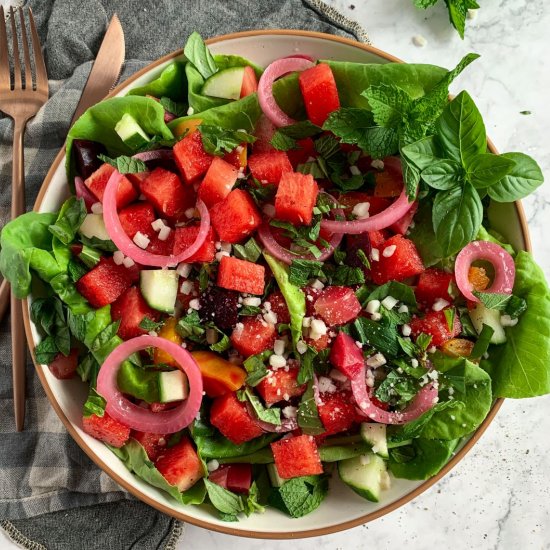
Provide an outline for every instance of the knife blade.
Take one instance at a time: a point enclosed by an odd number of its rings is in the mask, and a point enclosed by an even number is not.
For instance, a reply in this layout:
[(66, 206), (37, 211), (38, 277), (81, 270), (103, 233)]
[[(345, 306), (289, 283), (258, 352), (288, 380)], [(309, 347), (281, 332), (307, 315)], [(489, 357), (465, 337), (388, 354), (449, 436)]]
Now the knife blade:
[(116, 83), (120, 75), (125, 56), (125, 45), (123, 29), (116, 13), (112, 18), (107, 29), (80, 99), (70, 124), (72, 126), (77, 119), (81, 116), (86, 109), (103, 99)]

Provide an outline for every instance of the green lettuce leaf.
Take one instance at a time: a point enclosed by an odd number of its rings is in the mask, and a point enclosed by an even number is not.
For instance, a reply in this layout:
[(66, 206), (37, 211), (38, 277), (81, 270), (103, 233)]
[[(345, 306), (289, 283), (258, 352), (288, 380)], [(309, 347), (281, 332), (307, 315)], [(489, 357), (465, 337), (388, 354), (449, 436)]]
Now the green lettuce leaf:
[(168, 97), (174, 101), (184, 101), (186, 98), (187, 81), (185, 73), (185, 61), (174, 61), (165, 67), (157, 78), (142, 86), (131, 89), (127, 95), (136, 95), (140, 96), (151, 95), (157, 98)]

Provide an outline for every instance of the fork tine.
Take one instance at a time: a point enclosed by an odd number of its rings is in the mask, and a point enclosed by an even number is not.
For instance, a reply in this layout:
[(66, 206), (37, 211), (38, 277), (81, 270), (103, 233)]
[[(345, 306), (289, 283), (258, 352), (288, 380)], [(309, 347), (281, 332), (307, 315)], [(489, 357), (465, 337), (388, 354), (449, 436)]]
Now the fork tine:
[(12, 52), (13, 64), (14, 86), (14, 90), (22, 89), (22, 85), (21, 68), (19, 52), (18, 40), (17, 31), (15, 20), (15, 11), (12, 5), (10, 9), (10, 14), (12, 34)]
[(0, 6), (0, 88), (7, 89), (9, 90), (11, 86), (9, 65), (7, 36), (4, 10), (2, 6)]
[(32, 10), (29, 6), (28, 14), (29, 12), (29, 19), (32, 41), (32, 46), (34, 54), (36, 77), (36, 89), (39, 90), (40, 88), (48, 90), (48, 82), (46, 69), (39, 38), (35, 25)]
[(25, 86), (28, 90), (33, 88), (32, 70), (26, 30), (24, 14), (23, 9), (20, 8), (19, 11), (20, 18), (21, 32), (23, 47), (24, 54), (25, 74)]

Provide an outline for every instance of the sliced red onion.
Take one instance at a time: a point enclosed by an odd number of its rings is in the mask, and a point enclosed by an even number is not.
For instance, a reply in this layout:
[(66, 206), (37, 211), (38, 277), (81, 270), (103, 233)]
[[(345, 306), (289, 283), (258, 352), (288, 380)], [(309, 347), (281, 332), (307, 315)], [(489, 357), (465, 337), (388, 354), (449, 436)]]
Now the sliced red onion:
[(491, 263), (494, 268), (494, 279), (492, 285), (483, 292), (492, 293), (512, 294), (515, 278), (515, 265), (512, 256), (498, 244), (485, 241), (473, 241), (463, 248), (457, 256), (455, 263), (455, 272), (456, 284), (464, 296), (469, 300), (476, 302), (480, 301), (472, 292), (473, 288), (468, 277), (469, 269), (474, 261), (481, 260), (485, 260)]
[(304, 54), (296, 53), (285, 57), (284, 59), (290, 59), (295, 58), (304, 59), (309, 61), (313, 63), (315, 62), (315, 58), (311, 56), (308, 54)]
[(298, 428), (298, 424), (296, 418), (285, 418), (281, 419), (281, 424), (277, 425), (267, 422), (260, 420), (257, 416), (253, 408), (249, 402), (247, 402), (246, 406), (248, 413), (258, 426), (259, 427), (266, 432), (275, 433), (285, 433), (290, 432)]
[(320, 227), (332, 233), (360, 234), (364, 232), (385, 229), (402, 218), (413, 206), (415, 202), (409, 202), (405, 189), (404, 189), (399, 197), (387, 208), (381, 212), (370, 217), (351, 221), (323, 220)]
[(201, 217), (199, 232), (195, 241), (185, 250), (179, 254), (166, 256), (151, 253), (138, 247), (128, 236), (123, 229), (119, 219), (116, 204), (116, 192), (121, 175), (116, 169), (109, 179), (104, 192), (103, 209), (103, 215), (107, 231), (112, 241), (123, 254), (139, 264), (150, 266), (167, 267), (173, 267), (189, 258), (198, 251), (203, 244), (208, 234), (210, 227), (210, 218), (208, 210), (202, 200), (198, 199), (196, 205)]
[(371, 421), (387, 424), (403, 424), (416, 419), (422, 414), (430, 409), (437, 403), (438, 391), (436, 382), (431, 382), (422, 387), (411, 403), (402, 411), (389, 412), (378, 407), (372, 402), (368, 393), (365, 377), (365, 368), (364, 366), (355, 378), (351, 380), (352, 392), (360, 413)]
[(273, 84), (276, 79), (289, 72), (302, 71), (314, 66), (313, 62), (306, 59), (295, 57), (279, 59), (270, 64), (265, 70), (260, 78), (258, 86), (258, 97), (261, 108), (263, 112), (275, 126), (279, 127), (294, 124), (296, 121), (287, 115), (278, 105), (273, 95)]
[(98, 202), (98, 200), (86, 186), (83, 179), (79, 175), (74, 178), (76, 197), (84, 199), (85, 205), (88, 212), (90, 212), (93, 204)]
[[(201, 406), (203, 389), (201, 372), (196, 362), (188, 351), (180, 346), (161, 337), (155, 337), (144, 335), (123, 342), (110, 353), (102, 365), (97, 380), (97, 392), (106, 399), (106, 411), (112, 418), (133, 429), (141, 431), (163, 434), (176, 432), (188, 426), (196, 416)], [(150, 347), (161, 349), (172, 356), (186, 375), (189, 382), (189, 395), (182, 403), (175, 408), (165, 411), (155, 413), (129, 401), (120, 391), (117, 386), (117, 374), (121, 363), (133, 353), (143, 350)]]
[(140, 160), (144, 162), (147, 162), (155, 160), (159, 160), (172, 159), (173, 157), (173, 151), (170, 149), (158, 149), (156, 150), (147, 151), (135, 154), (132, 158)]

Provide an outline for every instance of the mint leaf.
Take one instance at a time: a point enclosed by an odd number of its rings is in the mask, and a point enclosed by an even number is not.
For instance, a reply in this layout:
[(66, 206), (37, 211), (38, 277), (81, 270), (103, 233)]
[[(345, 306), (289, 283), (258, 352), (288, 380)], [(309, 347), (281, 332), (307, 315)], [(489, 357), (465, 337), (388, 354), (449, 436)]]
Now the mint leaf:
[(447, 159), (436, 160), (422, 171), (421, 176), (424, 181), (432, 188), (440, 190), (448, 190), (460, 185), (463, 180), (463, 171), (461, 166), (455, 161)]
[(215, 343), (209, 346), (211, 350), (218, 353), (222, 353), (228, 350), (231, 346), (231, 342), (229, 336), (222, 332), (218, 330), (219, 333), (222, 334), (222, 338)]
[(206, 152), (214, 155), (221, 156), (232, 151), (237, 147), (243, 143), (253, 143), (257, 139), (247, 132), (242, 130), (233, 130), (212, 125), (207, 125), (201, 124), (198, 128), (201, 134), (203, 146)]
[(436, 4), (439, 0), (413, 0), (415, 6), (418, 8), (426, 9)]
[(488, 309), (492, 309), (500, 311), (504, 311), (506, 308), (508, 303), (513, 296), (509, 294), (491, 293), (473, 291), (473, 293)]
[(464, 38), (465, 25), (468, 9), (478, 9), (479, 6), (475, 0), (445, 0), (449, 13), (449, 18), (451, 23), (457, 31), (462, 39)]
[(318, 507), (324, 499), (328, 491), (328, 476), (306, 476), (289, 479), (280, 488), (273, 488), (268, 497), (269, 504), (294, 518), (301, 517), (310, 513)]
[(400, 350), (398, 339), (398, 334), (395, 328), (392, 324), (383, 324), (380, 322), (376, 322), (366, 318), (360, 317), (353, 322), (353, 327), (358, 339), (362, 344), (366, 344), (376, 349), (385, 355), (394, 357), (398, 355)]
[(205, 80), (217, 72), (218, 68), (211, 53), (199, 33), (193, 32), (189, 37), (184, 47), (184, 54), (188, 61), (193, 64), (198, 71)]
[(513, 160), (500, 155), (489, 153), (483, 153), (473, 157), (468, 165), (467, 176), (472, 185), (478, 189), (489, 187), (493, 185), (499, 181), (512, 171), (515, 165)]
[(301, 121), (294, 124), (277, 129), (270, 142), (276, 149), (285, 151), (297, 148), (296, 140), (307, 138), (322, 132), (322, 128), (314, 124), (308, 120), (304, 121)]
[(408, 285), (395, 281), (390, 281), (387, 283), (383, 284), (370, 293), (366, 301), (377, 300), (381, 301), (388, 296), (392, 296), (401, 302), (416, 309), (417, 305), (416, 298), (413, 289)]
[(150, 331), (155, 331), (159, 329), (164, 323), (163, 321), (157, 322), (156, 322), (151, 319), (145, 316), (139, 324), (139, 328), (140, 328), (149, 332)]
[(276, 149), (280, 151), (288, 151), (296, 148), (297, 144), (296, 140), (288, 136), (281, 132), (275, 132), (270, 141), (270, 144)]
[(378, 86), (371, 86), (361, 94), (368, 99), (373, 115), (374, 121), (380, 126), (390, 128), (397, 127), (403, 123), (412, 104), (412, 100), (409, 94), (401, 88), (391, 84), (382, 84)]
[(108, 157), (107, 155), (99, 154), (97, 158), (104, 162), (113, 166), (122, 174), (146, 172), (147, 168), (146, 164), (142, 161), (128, 156), (122, 155), (118, 157), (114, 158)]
[(248, 374), (246, 381), (247, 384), (253, 387), (266, 377), (268, 373), (265, 362), (273, 352), (268, 350), (259, 354), (248, 357), (243, 363), (243, 366)]
[(310, 278), (317, 277), (324, 277), (323, 263), (321, 262), (310, 260), (293, 260), (289, 268), (289, 282), (298, 287), (306, 286)]
[(235, 516), (239, 513), (244, 511), (244, 507), (242, 497), (205, 478), (204, 481), (210, 501), (215, 508), (222, 513), (231, 517)]

